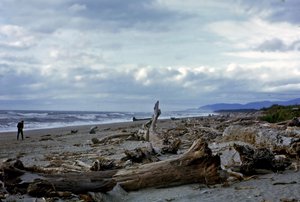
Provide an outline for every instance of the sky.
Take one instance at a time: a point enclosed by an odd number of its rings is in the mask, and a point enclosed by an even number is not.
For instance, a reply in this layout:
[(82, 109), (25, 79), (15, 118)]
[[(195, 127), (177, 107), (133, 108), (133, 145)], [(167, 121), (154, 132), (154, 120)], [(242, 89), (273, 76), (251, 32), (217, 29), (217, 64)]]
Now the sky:
[(299, 98), (300, 86), (300, 0), (130, 0), (0, 0), (0, 109), (55, 110), (129, 111), (152, 111), (155, 102), (159, 99), (161, 109), (166, 111), (196, 108), (203, 105), (223, 102), (228, 103), (243, 103), (266, 100), (277, 101)]

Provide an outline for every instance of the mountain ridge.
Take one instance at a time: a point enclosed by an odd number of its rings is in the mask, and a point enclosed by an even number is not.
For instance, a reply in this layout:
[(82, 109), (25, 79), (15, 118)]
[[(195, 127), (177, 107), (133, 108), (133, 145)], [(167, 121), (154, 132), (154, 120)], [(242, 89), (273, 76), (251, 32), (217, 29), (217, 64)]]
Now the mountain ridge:
[(235, 103), (218, 103), (209, 105), (205, 105), (198, 108), (198, 109), (205, 110), (211, 110), (215, 111), (224, 110), (231, 110), (250, 109), (254, 109), (258, 110), (262, 108), (269, 107), (276, 104), (278, 105), (282, 105), (286, 106), (289, 105), (293, 105), (300, 104), (300, 98), (295, 98), (297, 99), (293, 99), (285, 101), (264, 101), (250, 102), (245, 104)]

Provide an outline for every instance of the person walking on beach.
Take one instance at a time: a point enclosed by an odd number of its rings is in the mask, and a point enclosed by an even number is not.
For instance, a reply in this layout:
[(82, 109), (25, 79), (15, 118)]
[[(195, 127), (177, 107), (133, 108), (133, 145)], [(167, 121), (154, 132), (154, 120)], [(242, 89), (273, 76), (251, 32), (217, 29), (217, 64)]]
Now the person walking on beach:
[(21, 134), (22, 138), (22, 140), (24, 140), (23, 133), (24, 123), (23, 119), (22, 121), (18, 122), (17, 126), (18, 130), (17, 137), (17, 141), (19, 138), (19, 134)]

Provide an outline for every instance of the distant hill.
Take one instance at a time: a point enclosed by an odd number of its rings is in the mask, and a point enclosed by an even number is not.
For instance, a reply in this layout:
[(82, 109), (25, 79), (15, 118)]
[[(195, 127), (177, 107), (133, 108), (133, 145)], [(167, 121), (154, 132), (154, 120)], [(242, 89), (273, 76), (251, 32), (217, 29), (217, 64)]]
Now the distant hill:
[(199, 107), (199, 109), (204, 110), (221, 111), (219, 110), (231, 110), (250, 109), (255, 109), (257, 110), (265, 107), (269, 107), (275, 104), (286, 106), (289, 105), (293, 105), (300, 104), (300, 98), (296, 98), (298, 99), (294, 99), (286, 101), (273, 101), (275, 102), (270, 101), (252, 102), (244, 104), (234, 103), (228, 104), (230, 103), (219, 103), (208, 105), (203, 106)]

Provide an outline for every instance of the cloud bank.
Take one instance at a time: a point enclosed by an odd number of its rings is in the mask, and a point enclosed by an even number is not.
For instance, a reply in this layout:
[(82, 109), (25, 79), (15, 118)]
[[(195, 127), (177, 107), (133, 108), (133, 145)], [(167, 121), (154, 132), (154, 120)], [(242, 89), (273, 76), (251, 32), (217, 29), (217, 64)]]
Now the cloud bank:
[(62, 1), (56, 0), (45, 2), (34, 0), (23, 1), (3, 0), (0, 4), (0, 105), (2, 109), (51, 109), (56, 110), (151, 111), (154, 102), (159, 99), (166, 110), (184, 109), (217, 102), (247, 102), (261, 100), (283, 100), (298, 97), (300, 90), (300, 61), (299, 57), (300, 41), (300, 16), (296, 8), (300, 6), (298, 0), (274, 1), (241, 1), (237, 0), (223, 1), (200, 1), (134, 0), (130, 1), (114, 0), (70, 0)]

